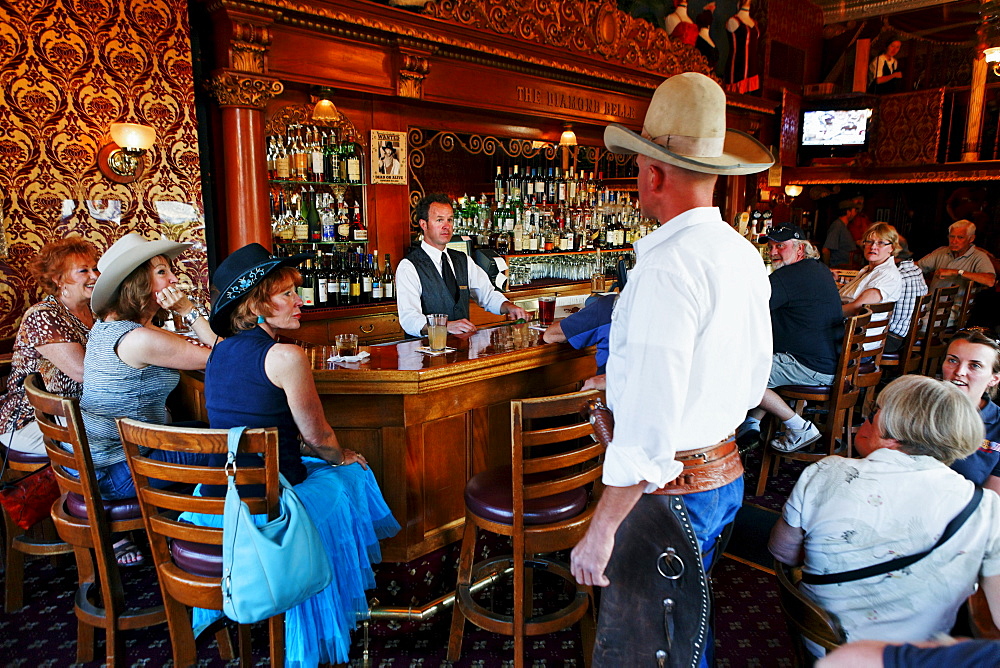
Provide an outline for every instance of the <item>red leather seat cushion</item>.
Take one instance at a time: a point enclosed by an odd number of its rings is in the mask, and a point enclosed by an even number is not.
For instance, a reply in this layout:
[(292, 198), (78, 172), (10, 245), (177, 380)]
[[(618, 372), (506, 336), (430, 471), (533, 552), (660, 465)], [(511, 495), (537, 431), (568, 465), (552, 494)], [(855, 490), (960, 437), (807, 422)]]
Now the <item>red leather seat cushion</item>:
[(791, 392), (806, 393), (816, 394), (823, 393), (828, 393), (832, 390), (830, 385), (786, 385), (775, 389), (784, 390)]
[(884, 353), (882, 359), (885, 362), (889, 362), (898, 363), (900, 360), (900, 355), (897, 351), (897, 353)]
[[(141, 511), (136, 498), (115, 500), (102, 500), (102, 505), (110, 520), (114, 521), (118, 520), (133, 519), (141, 517)], [(86, 504), (82, 496), (74, 493), (68, 493), (66, 500), (66, 509), (70, 515), (83, 519), (88, 519)]]
[[(504, 524), (513, 524), (513, 498), (511, 470), (507, 468), (496, 468), (476, 475), (467, 484), (465, 490), (465, 500), (467, 508), (473, 513), (488, 520)], [(574, 517), (583, 511), (587, 504), (587, 493), (585, 489), (578, 489), (550, 496), (525, 501), (525, 524), (536, 525), (553, 523)]]
[(177, 539), (173, 539), (170, 544), (171, 553), (177, 566), (186, 571), (193, 574), (208, 577), (221, 577), (223, 568), (222, 561), (222, 546), (198, 543)]

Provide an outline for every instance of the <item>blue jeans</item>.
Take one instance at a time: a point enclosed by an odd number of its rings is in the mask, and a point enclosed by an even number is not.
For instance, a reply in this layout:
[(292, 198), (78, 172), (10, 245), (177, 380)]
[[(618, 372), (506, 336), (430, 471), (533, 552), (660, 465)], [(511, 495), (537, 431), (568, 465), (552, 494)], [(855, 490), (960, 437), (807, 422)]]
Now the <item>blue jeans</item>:
[[(101, 498), (111, 500), (132, 498), (136, 496), (134, 484), (127, 461), (123, 461), (113, 465), (96, 469), (95, 473)], [(180, 464), (209, 465), (211, 455), (200, 453), (157, 450), (151, 450), (146, 456), (151, 459), (159, 461)], [(172, 484), (168, 481), (150, 479), (150, 486), (157, 488), (164, 488)]]

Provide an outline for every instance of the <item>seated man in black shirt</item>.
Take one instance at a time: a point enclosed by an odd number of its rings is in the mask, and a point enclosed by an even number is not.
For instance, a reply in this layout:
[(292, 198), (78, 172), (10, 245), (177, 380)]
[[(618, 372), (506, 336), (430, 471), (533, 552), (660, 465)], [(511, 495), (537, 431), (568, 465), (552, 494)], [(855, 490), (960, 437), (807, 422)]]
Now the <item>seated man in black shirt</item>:
[(825, 384), (832, 382), (838, 356), (838, 344), (842, 334), (843, 317), (838, 290), (832, 274), (819, 260), (819, 253), (800, 228), (788, 224), (771, 231), (767, 236), (772, 263), (770, 304), (773, 342), (772, 366), (767, 389), (759, 407), (750, 411), (747, 418), (737, 430), (737, 443), (744, 448), (756, 442), (760, 434), (760, 420), (766, 412), (772, 413), (784, 422), (787, 429), (772, 441), (772, 447), (785, 452), (793, 452), (819, 439), (820, 433), (815, 425), (796, 414), (771, 388), (784, 385)]

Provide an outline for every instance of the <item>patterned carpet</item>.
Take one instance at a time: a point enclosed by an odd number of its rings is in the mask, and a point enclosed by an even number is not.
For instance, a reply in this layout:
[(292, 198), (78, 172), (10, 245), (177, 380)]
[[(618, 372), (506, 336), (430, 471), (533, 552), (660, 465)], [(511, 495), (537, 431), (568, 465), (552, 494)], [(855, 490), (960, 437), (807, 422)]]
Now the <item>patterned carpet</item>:
[[(774, 577), (769, 573), (732, 558), (725, 558), (715, 567), (714, 582), (717, 605), (717, 665), (724, 667), (792, 666), (790, 643), (779, 608)], [(57, 567), (42, 559), (26, 565), (25, 608), (13, 614), (0, 613), (0, 664), (7, 666), (100, 666), (103, 653), (102, 633), (98, 632), (97, 662), (75, 665), (76, 621), (72, 611), (72, 597), (75, 584), (75, 567), (68, 562)], [(424, 668), (442, 666), (486, 668), (512, 666), (512, 639), (466, 625), (461, 661), (449, 665), (445, 659), (451, 615), (448, 609), (422, 621), (375, 620), (368, 624), (368, 665), (383, 668)], [(422, 605), (453, 589), (458, 546), (451, 545), (407, 564), (385, 564), (378, 566), (376, 597), (380, 606)], [(544, 636), (529, 638), (526, 644), (527, 665), (536, 668), (584, 666), (579, 630), (575, 628)], [(165, 625), (126, 634), (127, 666), (171, 666), (170, 640)], [(784, 464), (779, 474), (768, 481), (768, 494), (746, 498), (749, 503), (778, 511), (802, 467)], [(126, 592), (142, 592), (143, 606), (159, 597), (152, 568), (127, 569)], [(536, 607), (548, 607), (567, 595), (560, 585), (545, 582), (544, 576), (537, 579)], [(220, 659), (212, 638), (204, 638), (199, 645), (199, 665), (209, 667), (230, 665)], [(254, 665), (268, 665), (265, 627), (254, 628)], [(364, 666), (365, 627), (359, 626), (351, 653), (351, 666)], [(751, 454), (747, 462), (746, 489), (754, 487), (760, 462)], [(509, 598), (509, 583), (499, 582), (493, 595), (500, 606)], [(739, 557), (749, 551), (731, 543), (729, 554)], [(503, 544), (485, 544), (483, 553), (503, 550)]]

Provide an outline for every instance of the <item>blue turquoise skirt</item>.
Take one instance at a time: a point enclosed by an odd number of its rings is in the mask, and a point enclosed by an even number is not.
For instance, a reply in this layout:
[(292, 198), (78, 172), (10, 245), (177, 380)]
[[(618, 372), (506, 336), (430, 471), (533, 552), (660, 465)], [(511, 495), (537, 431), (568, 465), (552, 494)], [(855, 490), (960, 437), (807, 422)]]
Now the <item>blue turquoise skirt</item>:
[[(368, 614), (366, 591), (375, 587), (372, 565), (382, 560), (378, 540), (394, 536), (401, 528), (389, 511), (372, 473), (358, 465), (334, 467), (319, 459), (303, 457), (308, 478), (294, 487), (324, 542), (334, 575), (333, 582), (328, 588), (285, 613), (286, 663), (290, 668), (312, 668), (321, 663), (345, 663), (349, 662), (350, 633)], [(194, 608), (192, 622), (196, 635), (223, 615), (221, 611)], [(221, 527), (222, 516), (185, 513), (180, 518), (199, 525)], [(258, 524), (266, 523), (266, 515), (257, 515), (253, 517)]]

